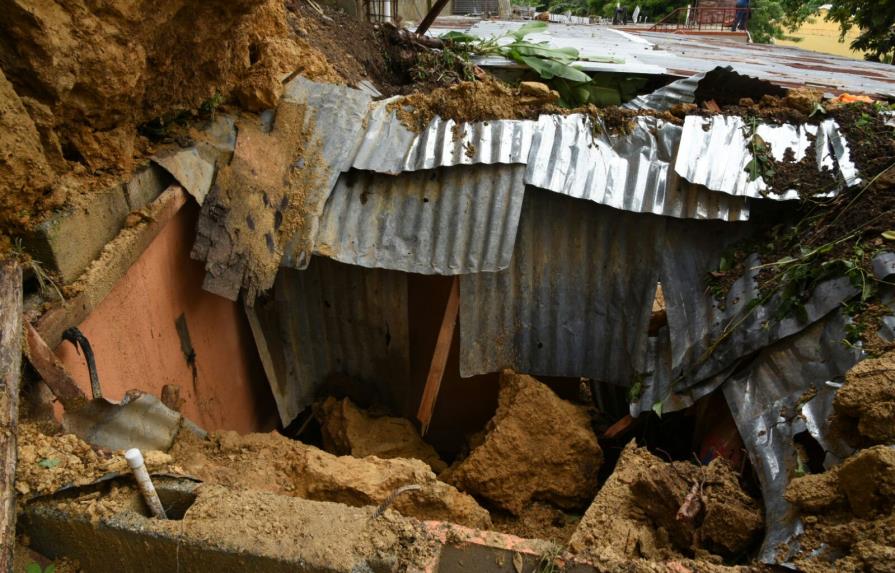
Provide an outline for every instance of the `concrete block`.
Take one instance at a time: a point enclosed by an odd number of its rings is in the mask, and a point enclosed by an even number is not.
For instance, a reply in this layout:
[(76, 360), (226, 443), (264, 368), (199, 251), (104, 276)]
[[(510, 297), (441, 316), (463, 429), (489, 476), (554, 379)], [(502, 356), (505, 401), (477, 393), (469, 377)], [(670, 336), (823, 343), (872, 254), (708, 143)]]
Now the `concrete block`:
[(36, 231), (26, 238), (25, 247), (28, 252), (50, 269), (58, 272), (61, 276), (63, 283), (67, 284), (75, 280), (100, 253), (105, 245), (119, 233), (130, 210), (126, 199), (124, 185), (120, 184), (105, 190), (94, 193), (85, 205), (73, 207), (59, 212), (39, 226)]
[(138, 210), (157, 198), (164, 190), (174, 182), (173, 177), (155, 163), (151, 163), (138, 169), (132, 178), (125, 186), (125, 194), (128, 207), (130, 211)]

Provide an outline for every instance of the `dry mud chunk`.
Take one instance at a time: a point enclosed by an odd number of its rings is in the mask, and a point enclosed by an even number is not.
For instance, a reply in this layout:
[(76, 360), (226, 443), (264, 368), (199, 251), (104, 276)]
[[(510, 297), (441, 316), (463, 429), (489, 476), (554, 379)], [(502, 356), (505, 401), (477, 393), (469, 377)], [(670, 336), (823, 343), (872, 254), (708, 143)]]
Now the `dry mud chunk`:
[(871, 443), (895, 443), (895, 352), (891, 352), (876, 359), (866, 360), (858, 364), (847, 373), (845, 385), (838, 391), (834, 403), (834, 408), (840, 422), (846, 426), (845, 430), (857, 430), (861, 437)]
[(839, 486), (838, 471), (834, 469), (824, 473), (809, 475), (794, 479), (786, 488), (786, 499), (797, 506), (805, 512), (814, 514), (826, 511), (843, 505), (846, 500), (844, 494)]
[(341, 400), (330, 397), (322, 403), (318, 414), (323, 435), (324, 449), (338, 455), (350, 455), (356, 457), (376, 456), (383, 459), (406, 458), (421, 460), (430, 466), (438, 474), (447, 467), (432, 446), (423, 441), (413, 424), (407, 419), (387, 416), (375, 417), (360, 409), (348, 397)]
[(445, 472), (442, 478), (462, 489), (488, 500), (497, 506), (518, 516), (531, 501), (547, 501), (561, 507), (572, 508), (579, 507), (593, 498), (597, 488), (597, 472), (602, 462), (602, 453), (591, 427), (591, 420), (585, 409), (561, 399), (549, 388), (532, 377), (505, 372), (501, 376), (498, 410), (487, 426), (483, 444), (474, 449), (468, 457)]
[[(749, 548), (762, 531), (763, 521), (758, 504), (741, 489), (735, 474), (722, 460), (716, 460), (704, 469), (686, 462), (667, 463), (632, 443), (624, 450), (616, 468), (583, 518), (571, 541), (571, 548), (577, 552), (609, 559), (625, 559), (636, 558), (661, 559), (677, 556), (681, 552), (700, 548), (722, 556), (737, 555)], [(702, 493), (691, 519), (679, 519), (678, 514), (694, 484), (700, 484)]]
[(427, 465), (417, 460), (340, 457), (276, 434), (252, 434), (241, 436), (233, 431), (213, 434), (205, 441), (189, 436), (180, 437), (170, 452), (186, 471), (206, 481), (232, 487), (261, 490), (314, 500), (338, 502), (354, 506), (379, 505), (399, 487), (412, 484), (419, 485), (422, 489), (400, 495), (392, 507), (402, 514), (419, 518), (447, 520), (473, 527), (485, 528), (490, 526), (490, 515), (473, 498), (438, 480)]
[(838, 471), (840, 486), (847, 498), (852, 511), (860, 517), (867, 517), (876, 514), (886, 514), (891, 512), (895, 503), (895, 449), (884, 446), (877, 446), (860, 452), (844, 462)]

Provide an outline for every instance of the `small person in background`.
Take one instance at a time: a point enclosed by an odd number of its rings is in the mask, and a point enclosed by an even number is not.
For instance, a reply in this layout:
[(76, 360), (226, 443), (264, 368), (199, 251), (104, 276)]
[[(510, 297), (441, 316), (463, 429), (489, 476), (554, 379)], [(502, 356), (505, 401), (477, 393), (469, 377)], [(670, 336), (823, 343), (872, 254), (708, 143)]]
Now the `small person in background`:
[(731, 30), (735, 32), (739, 29), (741, 30), (745, 30), (749, 12), (749, 0), (737, 0), (736, 5), (737, 10), (733, 25)]

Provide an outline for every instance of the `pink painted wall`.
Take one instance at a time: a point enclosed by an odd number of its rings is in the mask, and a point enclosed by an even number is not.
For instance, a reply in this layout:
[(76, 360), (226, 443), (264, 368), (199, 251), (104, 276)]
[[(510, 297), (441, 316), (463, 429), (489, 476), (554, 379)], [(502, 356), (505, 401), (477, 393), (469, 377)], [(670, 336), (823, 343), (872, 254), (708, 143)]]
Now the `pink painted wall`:
[[(110, 293), (79, 327), (89, 340), (94, 350), (100, 382), (105, 397), (118, 401), (131, 388), (159, 396), (164, 384), (179, 384), (184, 405), (180, 411), (207, 430), (226, 429), (242, 432), (269, 431), (276, 426), (275, 406), (241, 305), (201, 290), (204, 271), (201, 264), (188, 258), (194, 240), (198, 206), (190, 200), (166, 226)], [(70, 343), (64, 341), (55, 351), (89, 397), (90, 385), (86, 362)], [(196, 358), (197, 374), (196, 381), (182, 350), (175, 322), (184, 312)]]

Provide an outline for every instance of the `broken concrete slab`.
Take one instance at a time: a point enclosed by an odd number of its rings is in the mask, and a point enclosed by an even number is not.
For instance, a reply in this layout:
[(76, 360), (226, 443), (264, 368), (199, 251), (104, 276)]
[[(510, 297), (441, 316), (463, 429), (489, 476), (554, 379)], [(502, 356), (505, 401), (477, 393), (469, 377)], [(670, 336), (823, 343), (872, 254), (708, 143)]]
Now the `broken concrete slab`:
[(178, 464), (189, 473), (203, 480), (228, 486), (261, 490), (321, 501), (333, 501), (355, 506), (379, 505), (385, 502), (402, 486), (414, 485), (420, 488), (396, 496), (391, 507), (404, 515), (425, 519), (447, 520), (474, 527), (491, 527), (490, 516), (472, 497), (437, 479), (428, 466), (419, 460), (339, 457), (275, 433), (239, 435), (234, 432), (212, 433), (206, 441), (181, 434), (171, 451)]
[(438, 547), (429, 542), (420, 523), (392, 514), (373, 519), (372, 510), (274, 495), (266, 492), (236, 491), (209, 484), (199, 485), (156, 480), (161, 499), (170, 507), (173, 503), (179, 510), (171, 513), (181, 519), (149, 519), (135, 488), (114, 485), (97, 493), (74, 493), (65, 497), (34, 502), (28, 507), (23, 526), (36, 550), (50, 557), (65, 556), (79, 560), (82, 570), (99, 573), (173, 571), (215, 572), (219, 571), (326, 572), (421, 570), (434, 563)]
[(172, 177), (158, 165), (150, 163), (136, 170), (133, 177), (125, 184), (125, 194), (128, 207), (131, 212), (141, 209), (154, 200), (175, 181)]
[(338, 399), (330, 396), (319, 407), (316, 414), (320, 421), (324, 447), (326, 451), (339, 455), (349, 455), (359, 458), (374, 456), (385, 459), (400, 458), (416, 459), (425, 462), (437, 474), (447, 468), (447, 464), (443, 461), (432, 446), (423, 441), (417, 428), (407, 419), (388, 416), (374, 416), (359, 408), (348, 398)]
[(36, 230), (26, 237), (25, 244), (27, 251), (51, 269), (58, 271), (63, 283), (68, 283), (76, 279), (100, 253), (105, 245), (120, 231), (130, 210), (125, 197), (125, 186), (121, 184), (92, 194), (90, 203), (74, 206), (59, 212), (38, 226)]
[(597, 474), (603, 458), (586, 409), (561, 399), (548, 387), (532, 377), (505, 371), (501, 374), (497, 413), (488, 424), (482, 443), (473, 449), (469, 456), (447, 470), (441, 477), (461, 489), (477, 495), (498, 507), (517, 515), (532, 501), (547, 501), (561, 507), (576, 508), (588, 503), (597, 492)]

